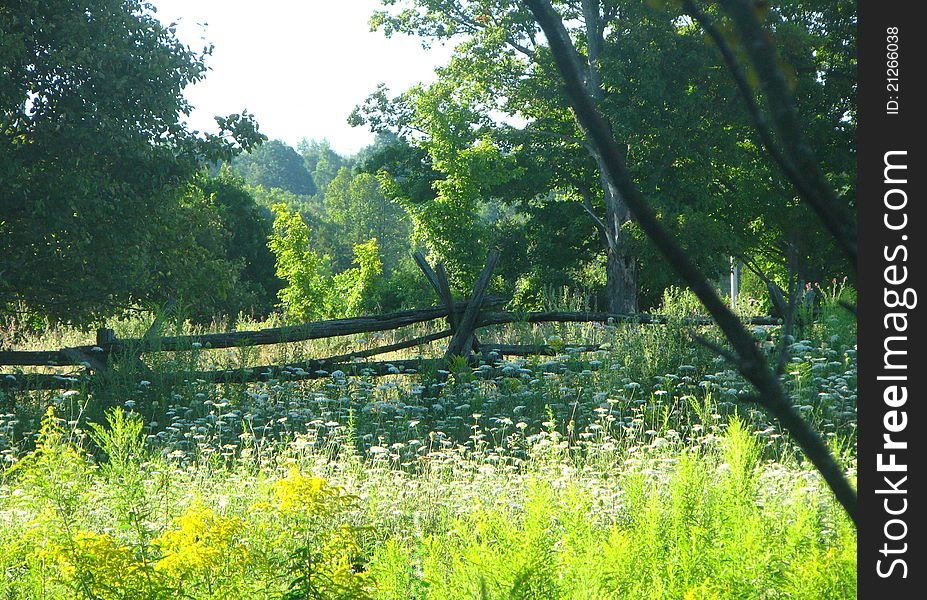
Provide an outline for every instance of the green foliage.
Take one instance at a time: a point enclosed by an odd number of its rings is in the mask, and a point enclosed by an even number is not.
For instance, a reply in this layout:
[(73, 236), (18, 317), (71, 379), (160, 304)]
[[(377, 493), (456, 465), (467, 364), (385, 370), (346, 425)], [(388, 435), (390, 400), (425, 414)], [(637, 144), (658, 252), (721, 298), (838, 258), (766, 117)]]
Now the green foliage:
[(328, 186), (324, 199), (325, 217), (336, 233), (331, 241), (332, 253), (336, 272), (348, 267), (352, 261), (356, 245), (365, 243), (372, 238), (376, 238), (383, 261), (384, 270), (390, 273), (397, 269), (404, 256), (408, 254), (410, 228), (405, 211), (397, 204), (388, 200), (381, 191), (379, 181), (376, 176), (368, 173), (355, 173), (343, 166)]
[[(299, 214), (307, 227), (321, 278), (332, 277), (331, 290), (326, 309), (303, 310), (309, 304), (302, 303), (303, 308), (290, 310), (290, 317), (298, 320), (310, 314), (340, 316), (378, 309), (387, 310), (420, 305), (423, 288), (420, 274), (409, 256), (410, 219), (402, 206), (384, 192), (381, 175), (365, 171), (356, 171), (351, 165), (361, 160), (369, 166), (383, 159), (379, 153), (388, 147), (381, 140), (362, 152), (363, 157), (355, 160), (340, 156), (331, 149), (327, 141), (313, 142), (303, 140), (299, 146), (306, 168), (315, 172), (328, 169), (328, 174), (324, 179), (324, 191), (314, 195), (301, 194), (277, 187), (249, 186), (248, 191), (259, 205), (273, 211), (276, 205), (284, 205), (291, 214)], [(358, 273), (353, 265), (368, 261), (355, 249), (364, 247), (376, 238), (381, 272), (375, 276), (379, 281), (375, 287), (355, 285)], [(364, 302), (347, 297), (361, 293), (370, 295)], [(244, 262), (249, 266), (256, 263), (251, 259)], [(312, 285), (323, 285), (318, 280)]]
[(198, 173), (187, 187), (181, 204), (175, 208), (171, 218), (183, 220), (184, 228), (173, 227), (155, 242), (159, 252), (159, 266), (150, 276), (152, 280), (151, 298), (161, 304), (171, 300), (180, 302), (184, 313), (195, 322), (206, 323), (221, 317), (235, 318), (240, 314), (265, 315), (272, 309), (276, 293), (281, 285), (274, 272), (274, 256), (267, 247), (267, 239), (272, 230), (270, 213), (258, 206), (239, 178), (224, 170), (215, 178)]
[(333, 150), (327, 140), (317, 141), (308, 141), (304, 139), (298, 144), (297, 150), (302, 157), (306, 168), (310, 173), (319, 193), (326, 194), (330, 183), (334, 180), (340, 170), (347, 165), (347, 161)]
[[(763, 465), (759, 443), (744, 422), (734, 417), (717, 439), (685, 452), (671, 446), (632, 453), (621, 472), (605, 474), (551, 456), (521, 475), (483, 464), (477, 482), (467, 472), (433, 479), (419, 474), (414, 487), (398, 472), (352, 482), (374, 494), (365, 499), (293, 464), (283, 474), (266, 471), (256, 480), (244, 470), (206, 471), (203, 465), (192, 478), (175, 472), (173, 485), (182, 496), (197, 490), (221, 495), (229, 505), (223, 510), (199, 497), (183, 500), (184, 507), (145, 518), (154, 529), (146, 557), (124, 531), (102, 532), (100, 524), (88, 527), (89, 503), (79, 504), (61, 534), (52, 515), (35, 511), (50, 498), (44, 485), (16, 495), (17, 506), (32, 516), (25, 547), (7, 535), (0, 536), (1, 561), (15, 560), (22, 577), (4, 583), (12, 593), (42, 588), (48, 598), (246, 598), (269, 592), (288, 598), (386, 599), (437, 598), (756, 598), (779, 594), (789, 598), (850, 597), (855, 591), (856, 550), (853, 527), (833, 502), (821, 502), (807, 473)], [(18, 470), (19, 484), (41, 482), (43, 467), (64, 478), (54, 486), (82, 483), (82, 494), (109, 490), (107, 496), (123, 493), (112, 470), (97, 479), (86, 460), (73, 458), (74, 448), (58, 426), (45, 426), (40, 455)], [(113, 413), (109, 432), (97, 427), (94, 435), (112, 451), (111, 458), (144, 480), (142, 456), (125, 448), (140, 445), (135, 419)], [(428, 496), (444, 486), (469, 491), (466, 509), (429, 511), (456, 499)], [(170, 487), (150, 486), (141, 500), (153, 505), (169, 501)], [(422, 521), (393, 514), (401, 507), (427, 517)], [(541, 439), (557, 439), (552, 430)], [(567, 475), (580, 467), (582, 476)]]
[(314, 221), (321, 219), (324, 212), (322, 204), (322, 199), (317, 196), (309, 196), (301, 195), (278, 188), (266, 188), (259, 186), (247, 186), (247, 190), (254, 198), (257, 204), (267, 210), (272, 212), (272, 207), (277, 204), (284, 204), (289, 210), (300, 212)]
[(436, 85), (428, 89), (415, 88), (402, 97), (392, 101), (395, 107), (387, 108), (390, 102), (382, 88), (369, 99), (367, 105), (355, 111), (354, 122), (376, 125), (385, 115), (374, 111), (397, 111), (410, 120), (395, 124), (427, 133), (426, 138), (412, 142), (400, 139), (389, 142), (367, 159), (362, 168), (368, 170), (376, 169), (384, 195), (403, 207), (411, 220), (413, 245), (426, 248), (436, 261), (446, 264), (454, 286), (465, 288), (470, 286), (482, 267), (487, 247), (500, 247), (503, 251), (502, 268), (506, 270), (506, 280), (514, 281), (525, 264), (523, 257), (524, 242), (517, 239), (532, 227), (499, 197), (525, 187), (537, 188), (533, 181), (534, 173), (528, 173), (512, 152), (508, 141), (502, 143), (483, 129), (470, 126), (473, 121), (480, 118), (469, 105), (469, 92), (447, 85)]
[(281, 304), (288, 318), (294, 321), (305, 322), (327, 318), (361, 315), (374, 309), (379, 305), (382, 286), (383, 267), (377, 239), (373, 238), (364, 243), (356, 244), (353, 249), (357, 266), (332, 275), (329, 256), (316, 253), (311, 247), (312, 241), (310, 230), (299, 213), (290, 211), (283, 205), (275, 205), (274, 210), (277, 215), (274, 225), (274, 231), (268, 243), (269, 247), (276, 257), (277, 273), (288, 285), (279, 292)]
[[(429, 160), (386, 163), (391, 194), (403, 199), (415, 222), (418, 239), (447, 263), (453, 255), (462, 264), (475, 243), (493, 243), (507, 250), (503, 262), (516, 266), (509, 281), (537, 268), (550, 285), (577, 285), (576, 276), (603, 256), (607, 245), (585, 209), (608, 221), (598, 170), (573, 120), (550, 57), (530, 12), (518, 2), (409, 0), (383, 3), (386, 9), (375, 14), (370, 23), (389, 36), (399, 33), (417, 36), (427, 43), (454, 41), (456, 52), (431, 86), (417, 86), (393, 99), (380, 86), (354, 114), (353, 122), (406, 137)], [(783, 266), (789, 252), (797, 252), (805, 281), (846, 271), (820, 226), (765, 154), (720, 54), (701, 29), (680, 17), (678, 3), (620, 2), (601, 10), (603, 41), (591, 78), (602, 80), (599, 107), (628, 151), (627, 160), (633, 178), (664, 224), (680, 241), (690, 257), (711, 279), (725, 274), (729, 255), (759, 255)], [(810, 129), (826, 172), (848, 203), (852, 203), (854, 121), (852, 74), (855, 63), (852, 3), (837, 1), (820, 8), (834, 19), (835, 27), (824, 26), (817, 13), (800, 0), (771, 11), (768, 22), (788, 70), (796, 75), (796, 94), (803, 123)], [(657, 305), (665, 287), (681, 284), (658, 252), (632, 222), (623, 229), (638, 266), (641, 308)], [(596, 33), (576, 6), (556, 4), (582, 57), (590, 54)], [(483, 205), (511, 206), (515, 217), (503, 228), (477, 220)], [(499, 155), (473, 169), (463, 157), (496, 147)], [(712, 12), (711, 18), (724, 30), (728, 25)]]
[(273, 206), (276, 217), (273, 227), (273, 233), (269, 239), (268, 246), (276, 258), (276, 275), (288, 284), (278, 292), (282, 307), (289, 318), (296, 321), (307, 322), (324, 318), (329, 314), (329, 300), (331, 296), (331, 278), (328, 270), (327, 257), (318, 255), (312, 248), (309, 228), (298, 212), (290, 212), (283, 204)]
[[(472, 139), (464, 146), (454, 144), (457, 131), (436, 128), (432, 133), (433, 144), (429, 149), (435, 168), (447, 176), (435, 183), (437, 197), (427, 205), (415, 204), (400, 197), (413, 222), (413, 242), (428, 247), (435, 260), (445, 264), (456, 285), (464, 287), (475, 279), (483, 265), (485, 249), (490, 242), (491, 224), (481, 214), (489, 199), (489, 189), (512, 181), (521, 174), (513, 160), (488, 138)], [(426, 110), (447, 110), (440, 99), (424, 94), (419, 100)], [(446, 126), (445, 121), (438, 121), (439, 126)], [(453, 117), (445, 112), (445, 118)]]
[[(144, 425), (142, 418), (136, 413), (126, 413), (118, 406), (107, 413), (106, 425), (90, 424), (90, 436), (107, 458), (101, 469), (103, 477), (110, 483), (112, 492), (108, 500), (120, 525), (132, 533), (134, 545), (141, 549), (144, 556), (149, 558), (151, 541), (153, 537), (149, 524), (155, 509), (148, 501), (145, 483), (146, 473), (139, 467), (144, 463), (148, 463), (151, 458), (145, 446), (143, 433)], [(150, 475), (156, 475), (156, 470), (152, 469)]]
[(744, 306), (742, 312), (748, 314), (770, 314), (772, 309), (772, 305), (765, 282), (751, 270), (747, 269), (741, 269), (740, 293), (739, 304)]
[[(409, 202), (416, 205), (428, 202), (435, 198), (434, 183), (444, 177), (432, 168), (432, 160), (427, 150), (389, 132), (378, 131), (377, 141), (369, 152), (357, 164), (359, 172), (374, 174), (380, 179), (382, 191), (389, 200), (396, 201), (403, 197)], [(370, 115), (361, 116), (358, 108), (352, 116), (352, 123), (359, 125), (376, 116)]]
[(691, 290), (670, 286), (663, 291), (662, 301), (659, 308), (659, 312), (668, 316), (680, 318), (699, 316), (707, 316), (707, 312), (702, 304)]
[(857, 328), (857, 322), (856, 315), (849, 309), (856, 306), (857, 299), (856, 290), (847, 284), (845, 277), (842, 281), (834, 278), (829, 286), (824, 287), (817, 284), (816, 290), (820, 298), (819, 314), (812, 329), (816, 338), (836, 348), (848, 348), (855, 345)]
[(544, 309), (544, 288), (540, 278), (533, 274), (520, 277), (516, 281), (510, 306), (512, 310), (525, 312), (540, 311)]
[(228, 169), (223, 169), (217, 177), (208, 178), (201, 175), (195, 180), (195, 184), (212, 203), (218, 213), (224, 235), (223, 257), (235, 266), (237, 280), (234, 291), (226, 305), (218, 307), (210, 317), (220, 314), (233, 317), (242, 312), (257, 316), (266, 316), (273, 306), (275, 296), (281, 285), (275, 274), (275, 257), (266, 245), (272, 230), (272, 212), (257, 204), (252, 194), (245, 188), (243, 180), (234, 176)]
[(392, 272), (385, 276), (385, 281), (379, 290), (381, 301), (382, 311), (412, 308), (420, 308), (432, 302), (434, 292), (429, 284), (410, 255), (404, 255)]
[(292, 148), (280, 140), (272, 140), (262, 144), (247, 154), (240, 155), (232, 163), (234, 169), (248, 184), (269, 189), (278, 188), (298, 195), (312, 195), (316, 193), (317, 187), (301, 156)]
[(176, 41), (174, 26), (162, 25), (143, 2), (132, 0), (106, 0), (87, 7), (64, 1), (43, 2), (19, 0), (0, 6), (0, 54), (4, 68), (0, 73), (0, 200), (3, 217), (0, 227), (0, 251), (9, 267), (0, 271), (0, 310), (8, 310), (14, 302), (24, 302), (29, 309), (53, 318), (83, 322), (117, 313), (130, 304), (158, 302), (167, 292), (157, 272), (168, 270), (161, 240), (192, 241), (181, 232), (191, 227), (183, 218), (189, 207), (185, 185), (203, 162), (229, 158), (241, 147), (247, 148), (263, 139), (249, 114), (219, 119), (222, 134), (202, 136), (185, 128), (179, 119), (192, 109), (183, 97), (183, 88), (204, 78), (209, 47), (197, 52)]
[[(251, 598), (255, 597), (388, 598), (759, 598), (843, 598), (855, 594), (855, 532), (851, 522), (768, 415), (740, 401), (750, 386), (689, 338), (691, 328), (679, 326), (573, 325), (533, 327), (522, 323), (497, 330), (498, 339), (520, 343), (548, 342), (558, 355), (503, 363), (491, 379), (464, 360), (453, 361), (442, 373), (424, 368), (402, 380), (334, 375), (317, 384), (276, 379), (247, 386), (204, 385), (192, 379), (172, 390), (128, 379), (118, 393), (126, 409), (112, 411), (83, 437), (84, 408), (99, 401), (94, 391), (23, 397), (30, 405), (52, 402), (65, 419), (46, 418), (34, 453), (12, 445), (11, 419), (0, 415), (2, 455), (22, 457), (0, 482), (0, 513), (17, 517), (0, 521), (0, 596), (53, 598)], [(798, 407), (819, 422), (849, 471), (854, 469), (856, 351), (824, 341), (791, 344), (786, 385)], [(180, 353), (191, 371), (250, 363), (247, 356), (205, 350)], [(332, 350), (319, 340), (287, 346), (275, 362), (290, 362)], [(445, 379), (450, 370), (455, 378), (423, 411), (422, 389)], [(604, 344), (609, 349), (581, 356), (570, 346), (580, 338)], [(17, 407), (18, 435), (31, 440), (30, 414)], [(149, 326), (146, 319), (118, 325), (120, 336)], [(82, 342), (77, 331), (58, 337), (72, 346)], [(675, 300), (687, 315), (687, 299)], [(177, 364), (151, 365), (177, 371)], [(706, 326), (699, 335), (718, 335)]]
[[(385, 598), (406, 597), (414, 580), (402, 576), (404, 565), (420, 560), (423, 584), (415, 597), (544, 598), (756, 598), (761, 597), (818, 598), (823, 589), (840, 598), (855, 592), (855, 556), (852, 527), (843, 522), (826, 540), (809, 533), (829, 518), (807, 500), (806, 491), (797, 486), (765, 489), (756, 481), (761, 471), (756, 442), (742, 424), (733, 420), (719, 448), (676, 457), (672, 474), (665, 477), (632, 472), (622, 476), (622, 521), (606, 526), (592, 518), (598, 499), (574, 486), (555, 488), (550, 483), (534, 480), (520, 507), (486, 501), (452, 521), (449, 533), (429, 536), (411, 552), (390, 545), (377, 554), (374, 573), (396, 579), (379, 579)], [(781, 498), (782, 504), (771, 504), (772, 497)]]
[(50, 405), (43, 417), (35, 449), (4, 474), (33, 491), (42, 511), (57, 523), (67, 529), (86, 498), (87, 486), (91, 472), (85, 458), (57, 418), (53, 409)]
[(377, 238), (371, 238), (368, 242), (354, 245), (355, 262), (357, 266), (341, 272), (334, 276), (332, 285), (334, 310), (335, 314), (346, 316), (356, 316), (369, 313), (375, 310), (380, 302), (380, 290), (382, 283), (383, 267)]

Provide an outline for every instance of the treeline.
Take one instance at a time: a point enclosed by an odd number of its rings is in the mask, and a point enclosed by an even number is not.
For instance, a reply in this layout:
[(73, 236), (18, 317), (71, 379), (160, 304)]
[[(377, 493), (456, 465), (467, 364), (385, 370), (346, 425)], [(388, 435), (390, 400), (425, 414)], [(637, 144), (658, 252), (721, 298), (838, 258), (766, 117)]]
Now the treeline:
[[(765, 35), (775, 48), (772, 63), (784, 83), (767, 115), (769, 96), (724, 2), (602, 1), (552, 3), (563, 15), (563, 33), (576, 45), (570, 60), (582, 64), (582, 78), (613, 139), (621, 140), (621, 151), (635, 185), (651, 202), (659, 222), (677, 239), (697, 269), (716, 280), (730, 271), (730, 256), (745, 264), (747, 291), (765, 302), (767, 282), (783, 297), (794, 284), (828, 280), (854, 270), (828, 228), (845, 228), (855, 202), (856, 4), (847, 0), (790, 0), (749, 5)], [(471, 278), (480, 267), (479, 244), (496, 244), (509, 254), (502, 263), (516, 266), (522, 288), (534, 294), (539, 282), (595, 285), (604, 308), (625, 313), (653, 306), (667, 287), (681, 282), (635, 220), (625, 199), (607, 174), (607, 164), (577, 120), (552, 53), (526, 1), (408, 0), (399, 7), (385, 1), (370, 23), (387, 36), (406, 34), (429, 44), (453, 44), (454, 54), (433, 83), (392, 92), (381, 86), (353, 113), (353, 122), (400, 135), (414, 146), (439, 176), (427, 187), (408, 186), (400, 175), (389, 182), (390, 193), (405, 206), (433, 255)], [(823, 224), (803, 199), (809, 186), (799, 183), (813, 172), (816, 186), (826, 189), (827, 218)], [(789, 129), (779, 127), (778, 113), (789, 113)]]
[(394, 136), (381, 135), (375, 143), (353, 156), (342, 156), (335, 152), (327, 141), (302, 141), (295, 149), (279, 140), (268, 141), (252, 152), (212, 169), (218, 178), (238, 183), (262, 211), (267, 232), (264, 244), (266, 253), (275, 267), (274, 279), (264, 280), (265, 289), (275, 289), (279, 303), (258, 307), (265, 311), (278, 306), (295, 321), (355, 315), (421, 304), (426, 287), (411, 257), (410, 221), (404, 209), (384, 196), (375, 166), (400, 141)]
[[(21, 0), (0, 6), (0, 313), (5, 321), (96, 323), (129, 310), (155, 308), (175, 299), (194, 321), (283, 311), (293, 321), (419, 306), (431, 295), (409, 254), (418, 249), (446, 265), (453, 285), (466, 290), (492, 247), (503, 254), (492, 286), (521, 309), (541, 309), (551, 289), (579, 289), (596, 307), (616, 312), (647, 310), (679, 280), (635, 222), (573, 117), (559, 77), (530, 12), (518, 2), (410, 1), (416, 11), (378, 12), (371, 23), (388, 34), (407, 33), (431, 42), (458, 42), (450, 63), (437, 71), (436, 82), (393, 95), (380, 86), (355, 110), (350, 122), (376, 132), (376, 142), (353, 156), (340, 156), (326, 141), (303, 141), (294, 148), (261, 135), (252, 117), (245, 113), (218, 119), (219, 135), (191, 131), (179, 118), (191, 111), (181, 92), (204, 77), (210, 48), (188, 48), (138, 0), (103, 0), (83, 9), (63, 0)], [(590, 10), (570, 17), (567, 31), (587, 60), (599, 108), (625, 147), (632, 177), (653, 203), (658, 217), (702, 272), (718, 280), (727, 274), (732, 256), (745, 266), (745, 294), (780, 307), (792, 287), (853, 273), (839, 248), (804, 203), (774, 153), (778, 132), (763, 132), (743, 94), (763, 96), (754, 73), (737, 66), (742, 50), (723, 15), (698, 13), (674, 3), (624, 1), (588, 4)], [(855, 11), (853, 2), (790, 0), (759, 14), (780, 50), (779, 61), (794, 99), (795, 121), (810, 139), (841, 215), (855, 204)], [(719, 52), (714, 35), (725, 43), (730, 55)]]
[(356, 170), (364, 155), (340, 157), (325, 143), (305, 143), (297, 151), (278, 141), (267, 141), (251, 115), (244, 113), (217, 118), (218, 134), (193, 131), (182, 122), (192, 109), (183, 96), (184, 88), (204, 78), (211, 47), (192, 49), (177, 40), (175, 27), (157, 21), (149, 4), (131, 0), (104, 0), (87, 7), (62, 0), (47, 2), (24, 0), (0, 5), (0, 305), (0, 320), (4, 325), (28, 323), (37, 328), (54, 321), (89, 326), (129, 311), (156, 309), (175, 300), (184, 316), (202, 322), (244, 314), (262, 317), (282, 307), (293, 319), (351, 313), (404, 304), (408, 297), (390, 297), (391, 288), (411, 296), (414, 285), (387, 285), (405, 258), (408, 224), (401, 209), (383, 199), (376, 176)]
[(244, 205), (252, 219), (235, 221), (237, 253), (248, 253), (247, 268), (238, 282), (256, 294), (237, 298), (235, 303), (212, 306), (227, 317), (241, 306), (259, 316), (278, 308), (294, 321), (328, 318), (419, 306), (431, 293), (411, 255), (416, 249), (432, 253), (451, 242), (462, 254), (443, 253), (456, 286), (470, 285), (473, 267), (492, 247), (501, 248), (505, 259), (494, 285), (497, 291), (513, 297), (513, 308), (541, 309), (552, 289), (575, 288), (592, 297), (604, 291), (604, 275), (591, 221), (573, 203), (565, 202), (556, 210), (546, 208), (540, 212), (559, 227), (554, 231), (537, 215), (522, 214), (499, 198), (490, 198), (469, 225), (457, 223), (456, 227), (482, 227), (488, 235), (446, 240), (416, 226), (416, 220), (437, 198), (436, 186), (447, 176), (434, 168), (427, 152), (393, 133), (379, 132), (374, 143), (352, 156), (338, 155), (327, 141), (303, 140), (294, 148), (279, 140), (268, 140), (250, 152), (213, 166), (200, 178), (219, 207), (239, 206), (235, 214), (243, 214)]
[[(253, 231), (267, 231), (267, 249), (259, 264), (275, 263), (274, 278), (265, 268), (260, 286), (267, 291), (275, 290), (279, 307), (293, 320), (328, 318), (417, 306), (432, 293), (410, 255), (417, 249), (441, 258), (449, 267), (453, 284), (462, 288), (470, 285), (478, 267), (490, 248), (500, 248), (504, 257), (494, 284), (495, 290), (513, 298), (514, 309), (542, 309), (553, 289), (573, 288), (593, 301), (604, 293), (604, 263), (596, 241), (596, 229), (581, 207), (566, 197), (533, 211), (511, 206), (501, 197), (483, 198), (480, 210), (470, 215), (447, 214), (449, 220), (466, 218), (468, 222), (447, 223), (450, 233), (479, 229), (481, 235), (443, 236), (420, 225), (423, 218), (436, 218), (432, 213), (447, 174), (435, 169), (427, 150), (391, 132), (379, 131), (374, 143), (353, 156), (340, 156), (327, 141), (302, 141), (294, 148), (279, 140), (267, 141), (253, 151), (211, 168), (212, 181), (222, 182), (226, 194), (237, 185), (239, 194), (250, 194), (264, 222)], [(251, 309), (265, 312), (275, 305), (264, 303)], [(550, 189), (543, 194), (556, 197), (558, 192)]]

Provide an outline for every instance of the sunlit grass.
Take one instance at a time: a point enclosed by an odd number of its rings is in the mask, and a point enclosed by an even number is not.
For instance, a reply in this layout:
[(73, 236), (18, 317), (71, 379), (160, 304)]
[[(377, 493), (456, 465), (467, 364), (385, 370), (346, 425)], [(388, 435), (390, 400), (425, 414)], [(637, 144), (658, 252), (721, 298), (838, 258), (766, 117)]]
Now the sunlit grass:
[[(490, 378), (459, 364), (443, 386), (427, 372), (370, 379), (332, 373), (317, 381), (274, 380), (245, 386), (208, 384), (194, 379), (171, 387), (157, 379), (159, 373), (313, 356), (392, 341), (368, 336), (249, 352), (196, 350), (147, 357), (155, 377), (125, 371), (104, 396), (84, 386), (59, 392), (28, 392), (5, 396), (9, 409), (0, 418), (0, 449), (7, 468), (0, 489), (0, 593), (10, 597), (83, 598), (283, 598), (574, 598), (839, 598), (855, 596), (855, 531), (826, 488), (785, 434), (756, 406), (742, 402), (748, 387), (730, 367), (693, 343), (688, 331), (678, 323), (665, 326), (568, 325), (544, 327), (516, 324), (483, 335), (507, 342), (578, 341), (604, 343), (603, 351), (583, 355), (564, 349), (559, 356), (501, 361)], [(852, 478), (855, 469), (856, 359), (852, 333), (834, 318), (790, 342), (786, 386), (799, 408), (825, 436)], [(756, 328), (754, 337), (770, 353), (777, 347), (777, 328)], [(40, 432), (41, 416), (48, 405), (56, 411)], [(79, 334), (61, 333), (54, 341), (78, 342)], [(440, 398), (426, 396), (429, 385), (442, 386)]]
[(112, 415), (109, 432), (93, 434), (110, 458), (101, 464), (86, 457), (62, 423), (47, 419), (39, 447), (6, 476), (0, 499), (0, 553), (7, 595), (28, 595), (43, 590), (47, 597), (167, 597), (182, 592), (197, 597), (274, 597), (305, 576), (329, 597), (434, 598), (666, 598), (849, 597), (855, 593), (855, 539), (852, 526), (815, 475), (793, 462), (764, 462), (760, 440), (736, 418), (718, 435), (705, 436), (695, 445), (679, 441), (634, 448), (608, 448), (608, 457), (577, 461), (554, 430), (527, 446), (527, 457), (518, 465), (450, 452), (432, 459), (436, 464), (413, 473), (392, 467), (388, 457), (329, 456), (295, 440), (262, 457), (251, 454), (229, 461), (186, 463), (145, 450), (138, 420)]

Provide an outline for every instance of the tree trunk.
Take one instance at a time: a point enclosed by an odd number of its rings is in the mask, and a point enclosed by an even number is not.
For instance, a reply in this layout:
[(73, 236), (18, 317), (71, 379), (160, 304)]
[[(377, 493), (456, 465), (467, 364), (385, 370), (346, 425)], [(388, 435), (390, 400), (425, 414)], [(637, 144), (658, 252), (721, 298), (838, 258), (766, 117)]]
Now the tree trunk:
[(606, 273), (607, 277), (606, 288), (608, 312), (629, 315), (638, 313), (637, 290), (637, 273), (636, 262), (632, 257), (622, 253), (617, 249), (610, 249), (607, 256)]
[(730, 306), (732, 310), (736, 310), (740, 292), (741, 274), (741, 264), (739, 260), (732, 256), (730, 259), (731, 270), (730, 268)]
[[(604, 226), (607, 251), (606, 282), (607, 310), (612, 313), (633, 314), (638, 313), (638, 279), (637, 262), (631, 254), (626, 235), (621, 226), (630, 220), (630, 212), (610, 175), (607, 167), (599, 154), (592, 150), (599, 171), (606, 215)], [(598, 66), (598, 61), (604, 48), (604, 22), (600, 0), (583, 0), (582, 4), (586, 29), (587, 47), (587, 67), (585, 85), (591, 97), (597, 102), (603, 101), (605, 95)]]
[(605, 202), (607, 237), (606, 289), (608, 312), (623, 314), (636, 314), (638, 310), (638, 279), (637, 262), (630, 251), (626, 233), (621, 226), (630, 220), (630, 212), (613, 182), (605, 174), (605, 169), (600, 166), (601, 180)]

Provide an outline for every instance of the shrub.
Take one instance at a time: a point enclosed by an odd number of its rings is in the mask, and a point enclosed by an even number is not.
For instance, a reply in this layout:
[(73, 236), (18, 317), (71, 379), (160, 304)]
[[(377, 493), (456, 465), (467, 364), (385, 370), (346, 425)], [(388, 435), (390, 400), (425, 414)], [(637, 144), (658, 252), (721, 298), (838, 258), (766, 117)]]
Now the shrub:
[(307, 322), (323, 318), (328, 315), (328, 302), (331, 296), (331, 279), (327, 268), (328, 258), (317, 254), (311, 247), (311, 238), (309, 229), (299, 212), (288, 210), (285, 205), (279, 204), (272, 207), (276, 216), (268, 245), (276, 258), (276, 275), (288, 284), (277, 293), (284, 311), (290, 319)]
[(383, 290), (383, 269), (377, 238), (353, 246), (356, 267), (331, 275), (330, 257), (316, 253), (311, 247), (311, 236), (309, 228), (298, 212), (288, 210), (285, 205), (279, 204), (273, 207), (277, 216), (274, 225), (274, 231), (269, 240), (268, 245), (276, 257), (276, 275), (288, 283), (278, 294), (285, 313), (291, 321), (306, 322), (328, 318), (356, 316), (375, 309), (379, 306)]

